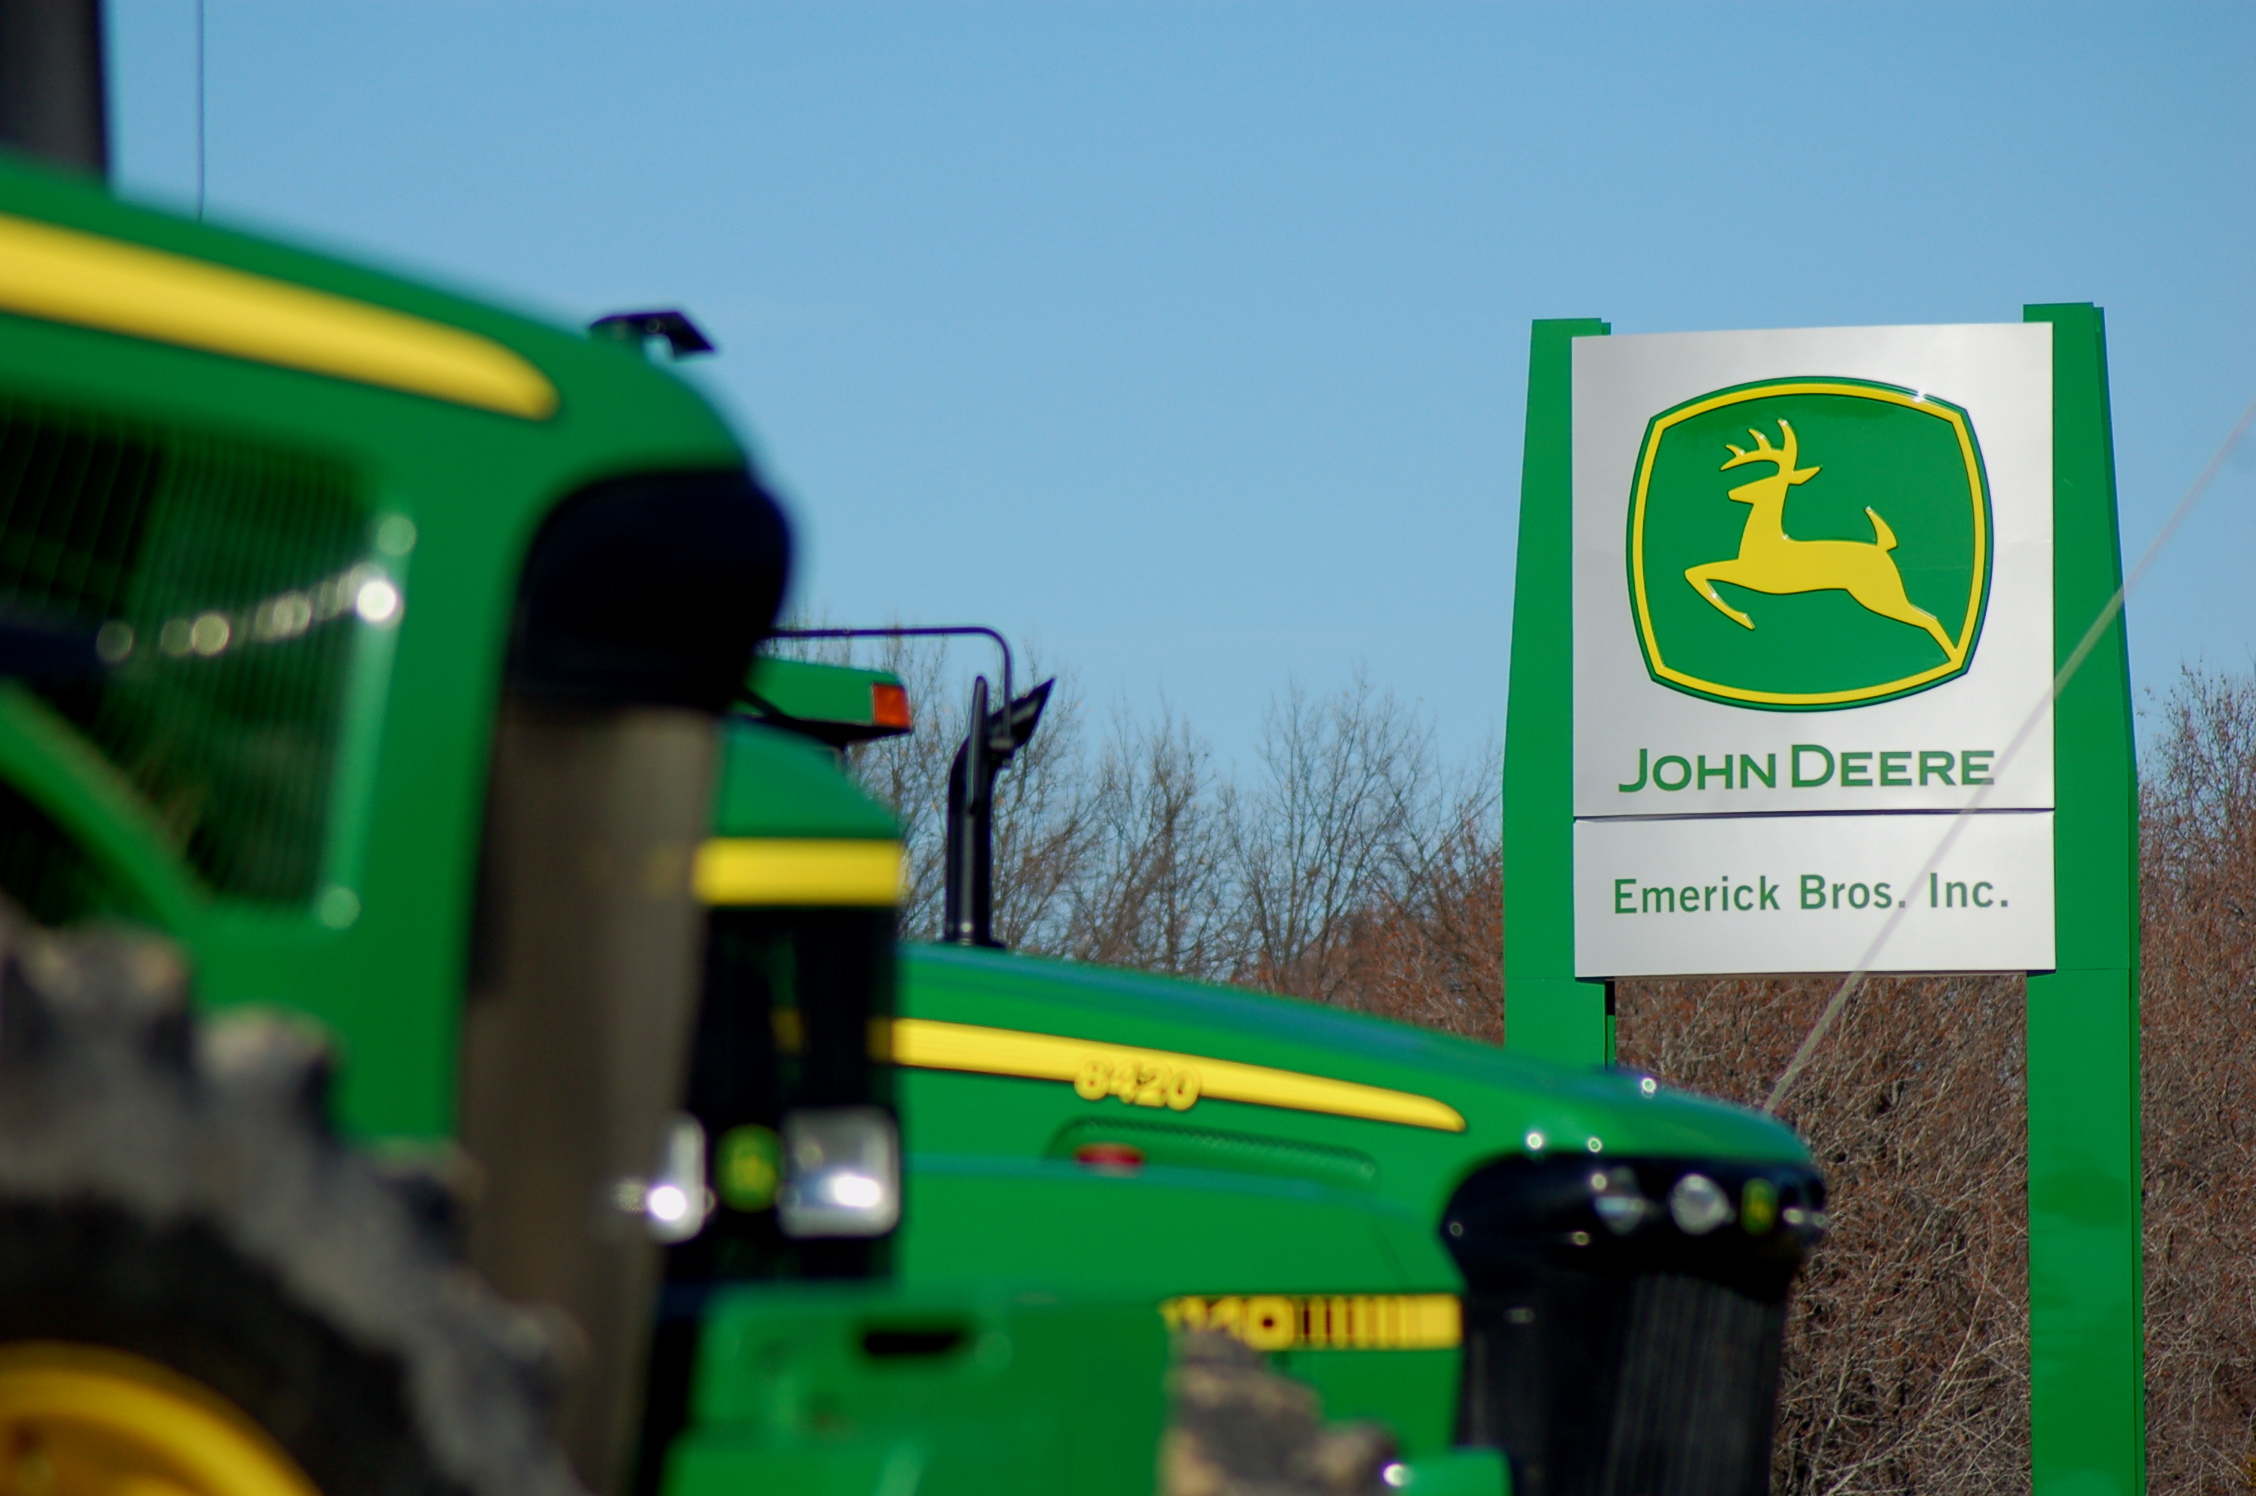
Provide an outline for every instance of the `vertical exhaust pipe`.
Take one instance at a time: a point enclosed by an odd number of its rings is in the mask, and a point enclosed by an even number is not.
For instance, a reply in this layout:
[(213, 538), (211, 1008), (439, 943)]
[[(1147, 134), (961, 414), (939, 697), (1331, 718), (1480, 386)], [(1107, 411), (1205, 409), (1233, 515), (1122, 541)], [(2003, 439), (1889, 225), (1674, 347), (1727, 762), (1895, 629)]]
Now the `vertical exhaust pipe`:
[(107, 179), (109, 164), (101, 0), (0, 0), (0, 146)]
[(991, 928), (992, 788), (999, 765), (991, 766), (987, 679), (980, 675), (973, 684), (966, 736), (952, 762), (949, 784), (944, 921), (947, 942), (964, 945), (994, 945)]
[(946, 859), (944, 941), (957, 945), (1001, 948), (993, 933), (993, 813), (995, 780), (1034, 734), (1055, 680), (1044, 681), (1001, 711), (989, 711), (989, 686), (983, 675), (974, 680), (966, 737), (955, 756), (950, 772), (945, 853)]

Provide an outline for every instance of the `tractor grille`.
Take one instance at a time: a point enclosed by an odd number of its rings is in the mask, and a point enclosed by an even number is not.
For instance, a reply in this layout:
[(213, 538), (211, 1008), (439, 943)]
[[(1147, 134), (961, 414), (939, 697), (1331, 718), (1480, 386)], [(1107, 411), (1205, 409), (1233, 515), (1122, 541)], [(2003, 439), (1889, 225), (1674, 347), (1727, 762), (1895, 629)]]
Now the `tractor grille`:
[[(1505, 1160), (1471, 1177), (1450, 1204), (1443, 1236), (1466, 1275), (1465, 1354), (1458, 1442), (1506, 1449), (1522, 1496), (1762, 1496), (1769, 1488), (1771, 1437), (1788, 1292), (1806, 1250), (1823, 1228), (1823, 1184), (1813, 1170), (1792, 1166), (1749, 1168), (1677, 1160)], [(1711, 1182), (1706, 1229), (1687, 1233), (1670, 1209), (1671, 1192), (1689, 1175)]]
[(43, 681), (37, 687), (136, 787), (177, 849), (213, 889), (246, 899), (286, 902), (308, 899), (319, 882), (336, 748), (345, 705), (368, 520), (339, 464), (240, 440), (160, 427), (0, 393), (0, 606), (18, 618), (94, 631), (108, 668), (99, 679)]

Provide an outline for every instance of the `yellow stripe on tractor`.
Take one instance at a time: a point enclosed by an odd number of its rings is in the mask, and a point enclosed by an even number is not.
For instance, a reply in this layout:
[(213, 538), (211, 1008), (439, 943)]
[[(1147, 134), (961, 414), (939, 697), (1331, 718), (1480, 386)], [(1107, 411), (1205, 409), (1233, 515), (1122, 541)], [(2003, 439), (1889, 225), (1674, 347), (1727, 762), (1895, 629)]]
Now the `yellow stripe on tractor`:
[(1467, 1124), (1456, 1110), (1430, 1097), (1292, 1071), (1185, 1054), (1132, 1048), (1098, 1041), (905, 1017), (893, 1025), (893, 1059), (906, 1066), (1068, 1082), (1086, 1100), (1101, 1101), (1110, 1096), (1132, 1105), (1183, 1111), (1205, 1098), (1372, 1120), (1450, 1132), (1463, 1132)]
[(558, 408), (557, 390), (529, 361), (494, 340), (427, 319), (196, 259), (8, 215), (0, 215), (0, 310), (403, 391), (528, 419), (545, 420)]
[(700, 845), (693, 869), (693, 889), (699, 901), (713, 906), (884, 907), (899, 903), (905, 867), (902, 845), (890, 840), (713, 838)]

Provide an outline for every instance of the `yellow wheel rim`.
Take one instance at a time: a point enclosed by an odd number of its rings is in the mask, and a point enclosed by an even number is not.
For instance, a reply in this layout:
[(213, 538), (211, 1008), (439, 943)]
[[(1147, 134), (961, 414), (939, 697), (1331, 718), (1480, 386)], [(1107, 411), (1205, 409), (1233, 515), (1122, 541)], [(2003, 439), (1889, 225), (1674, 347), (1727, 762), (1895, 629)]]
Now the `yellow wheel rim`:
[(0, 1496), (318, 1496), (318, 1491), (283, 1450), (241, 1411), (203, 1386), (144, 1358), (75, 1343), (28, 1342), (0, 1347)]

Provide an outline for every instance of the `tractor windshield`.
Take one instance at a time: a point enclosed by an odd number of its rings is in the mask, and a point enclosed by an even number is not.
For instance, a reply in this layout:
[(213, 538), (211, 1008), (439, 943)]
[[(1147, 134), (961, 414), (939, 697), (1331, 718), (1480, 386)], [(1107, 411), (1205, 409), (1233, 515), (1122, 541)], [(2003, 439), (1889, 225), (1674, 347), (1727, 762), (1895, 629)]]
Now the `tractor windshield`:
[[(93, 632), (102, 671), (37, 683), (37, 690), (137, 788), (176, 851), (214, 891), (261, 902), (307, 901), (320, 883), (332, 784), (357, 637), (396, 620), (401, 599), (348, 472), (332, 462), (280, 448), (0, 395), (0, 606), (23, 618)], [(62, 888), (68, 853), (20, 803), (7, 830), (9, 891), (49, 919), (88, 913), (89, 890)]]

